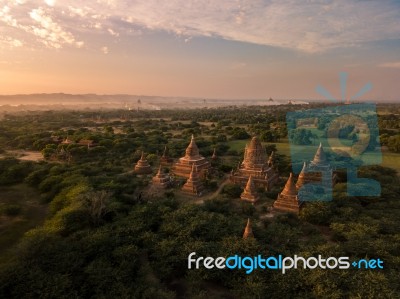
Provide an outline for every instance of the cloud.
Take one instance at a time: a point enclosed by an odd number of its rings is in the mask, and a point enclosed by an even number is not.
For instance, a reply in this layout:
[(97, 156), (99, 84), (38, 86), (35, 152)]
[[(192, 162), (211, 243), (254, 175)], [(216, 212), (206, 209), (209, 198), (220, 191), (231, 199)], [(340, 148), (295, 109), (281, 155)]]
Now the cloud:
[[(122, 37), (142, 29), (168, 32), (179, 36), (188, 41), (193, 37), (203, 36), (276, 47), (286, 48), (311, 53), (326, 51), (331, 49), (352, 47), (375, 41), (400, 39), (400, 4), (393, 1), (322, 0), (316, 1), (276, 0), (229, 0), (207, 1), (181, 0), (91, 0), (85, 1), (83, 7), (81, 1), (73, 0), (58, 1), (46, 0), (46, 9), (41, 8), (43, 1), (34, 0), (30, 1), (15, 0), (0, 8), (0, 22), (32, 34), (41, 39), (44, 44), (55, 47), (61, 47), (65, 44), (76, 44), (73, 33), (85, 33), (88, 40), (91, 35), (103, 34), (109, 38)], [(26, 16), (30, 11), (34, 11), (35, 20), (40, 26), (33, 30)]]
[(44, 0), (45, 3), (49, 6), (53, 7), (54, 6), (56, 1), (54, 0)]
[(114, 30), (110, 28), (107, 30), (110, 34), (110, 35), (118, 37), (119, 35), (119, 33), (114, 31)]
[(21, 40), (9, 37), (0, 37), (0, 45), (7, 46), (9, 48), (18, 48), (23, 46), (24, 44)]
[(36, 36), (40, 37), (42, 42), (48, 46), (56, 48), (61, 48), (63, 44), (75, 45), (78, 47), (83, 47), (83, 41), (76, 41), (74, 37), (70, 32), (63, 30), (63, 28), (50, 17), (43, 8), (40, 7), (32, 10), (28, 15), (40, 26), (32, 26), (31, 29)]
[(399, 68), (400, 70), (400, 61), (396, 61), (398, 62), (391, 62), (379, 64), (378, 67), (391, 68)]
[[(0, 41), (3, 47), (10, 40), (13, 40), (12, 45), (15, 47), (20, 47), (25, 43), (19, 39), (12, 37), (15, 35), (22, 36), (23, 33), (35, 36), (38, 41), (50, 48), (62, 48), (63, 44), (72, 45), (79, 48), (83, 46), (85, 42), (76, 40), (73, 34), (67, 30), (64, 29), (63, 26), (54, 20), (51, 14), (54, 10), (51, 8), (44, 8), (40, 6), (37, 8), (32, 8), (23, 1), (16, 1), (9, 6), (7, 4), (0, 9), (0, 21), (7, 25), (6, 30), (3, 28), (3, 37)], [(28, 35), (24, 37), (28, 39)]]
[(399, 5), (391, 2), (357, 1), (315, 1), (301, 2), (293, 0), (289, 1), (233, 1), (223, 0), (207, 2), (201, 1), (173, 0), (168, 1), (148, 0), (116, 6), (125, 9), (123, 14), (130, 23), (154, 30), (162, 30), (185, 36), (213, 36), (231, 40), (298, 50), (305, 52), (318, 52), (340, 47), (350, 47), (367, 42), (388, 39), (400, 39), (400, 12)]
[(108, 54), (109, 52), (109, 51), (108, 47), (104, 46), (101, 48), (101, 50), (104, 54)]

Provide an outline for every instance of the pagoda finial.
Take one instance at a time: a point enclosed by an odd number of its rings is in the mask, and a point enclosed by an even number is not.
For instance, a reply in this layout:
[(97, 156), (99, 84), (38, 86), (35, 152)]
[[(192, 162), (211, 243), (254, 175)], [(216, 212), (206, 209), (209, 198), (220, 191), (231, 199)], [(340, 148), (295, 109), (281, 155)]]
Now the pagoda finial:
[(156, 176), (161, 176), (162, 172), (162, 167), (160, 163), (158, 171)]
[(288, 180), (281, 194), (286, 195), (297, 195), (297, 192), (294, 180), (293, 173), (290, 173), (289, 179)]
[(267, 163), (269, 167), (273, 167), (274, 163), (274, 159), (275, 155), (273, 150), (270, 155)]
[(214, 147), (213, 153), (211, 158), (214, 159), (218, 158), (217, 157), (216, 152), (216, 148)]
[(299, 174), (298, 179), (296, 185), (296, 189), (299, 190), (306, 182), (306, 173), (307, 165), (305, 161), (303, 164), (303, 167), (300, 173)]
[(314, 157), (312, 163), (315, 164), (320, 164), (326, 162), (326, 158), (325, 153), (323, 147), (321, 142)]
[(192, 167), (189, 177), (189, 180), (193, 180), (193, 179), (197, 178), (198, 173), (197, 172), (197, 167), (193, 162)]
[(254, 176), (250, 175), (247, 183), (246, 186), (245, 190), (248, 192), (253, 193), (254, 191), (254, 186), (253, 177)]
[(247, 222), (243, 235), (243, 239), (252, 238), (254, 237), (252, 230), (252, 228), (250, 218), (248, 218)]
[(303, 164), (303, 165), (302, 169), (300, 173), (300, 174), (304, 174), (307, 166), (305, 161)]
[(144, 153), (144, 152), (142, 149), (140, 161), (141, 159), (142, 161), (145, 160)]

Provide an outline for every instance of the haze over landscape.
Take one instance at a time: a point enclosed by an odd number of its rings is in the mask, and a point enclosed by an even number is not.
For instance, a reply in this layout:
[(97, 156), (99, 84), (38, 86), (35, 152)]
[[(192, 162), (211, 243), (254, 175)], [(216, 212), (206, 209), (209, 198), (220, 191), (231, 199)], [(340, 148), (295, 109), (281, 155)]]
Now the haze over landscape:
[(79, 94), (122, 94), (158, 96), (237, 99), (321, 99), (314, 87), (320, 84), (340, 99), (338, 72), (343, 71), (349, 72), (348, 96), (355, 94), (365, 83), (371, 82), (374, 88), (363, 97), (375, 101), (394, 102), (399, 100), (397, 92), (400, 81), (400, 5), (398, 1), (322, 1), (302, 3), (295, 1), (223, 1), (213, 2), (191, 1), (115, 1), (111, 0), (71, 1), (36, 1), (15, 0), (0, 2), (0, 94), (64, 93)]

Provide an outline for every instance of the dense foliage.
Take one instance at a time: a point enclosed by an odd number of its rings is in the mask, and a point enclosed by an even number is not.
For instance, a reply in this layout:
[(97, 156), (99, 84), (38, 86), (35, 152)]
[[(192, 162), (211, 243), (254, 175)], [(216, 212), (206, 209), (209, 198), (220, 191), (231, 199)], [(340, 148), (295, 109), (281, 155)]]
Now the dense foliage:
[[(9, 258), (0, 263), (0, 298), (280, 298), (395, 298), (400, 292), (400, 201), (400, 182), (395, 170), (378, 166), (360, 168), (359, 176), (378, 179), (382, 187), (382, 196), (376, 198), (350, 197), (346, 195), (345, 175), (339, 172), (340, 182), (335, 186), (333, 202), (308, 203), (299, 216), (283, 213), (271, 218), (263, 217), (284, 183), (262, 195), (259, 206), (253, 206), (238, 199), (241, 189), (231, 184), (226, 184), (219, 195), (200, 204), (193, 204), (189, 199), (178, 197), (174, 189), (149, 195), (141, 192), (147, 188), (148, 178), (134, 175), (130, 170), (139, 157), (141, 150), (145, 150), (150, 161), (156, 166), (158, 157), (167, 143), (171, 157), (181, 157), (190, 134), (201, 136), (197, 143), (202, 154), (210, 156), (214, 147), (221, 158), (216, 163), (217, 172), (212, 190), (239, 160), (243, 153), (230, 147), (229, 141), (241, 140), (244, 135), (258, 134), (270, 142), (286, 137), (284, 115), (292, 107), (284, 106), (271, 109), (256, 107), (182, 111), (145, 111), (129, 115), (122, 111), (29, 113), (25, 115), (7, 115), (0, 123), (0, 136), (4, 151), (20, 148), (40, 150), (48, 160), (40, 162), (26, 162), (11, 158), (0, 159), (0, 186), (21, 184), (28, 185), (37, 190), (43, 203), (48, 206), (47, 218), (42, 225), (27, 232), (16, 245), (8, 249)], [(187, 270), (187, 256), (194, 251), (200, 256), (259, 255), (348, 256), (352, 259), (363, 258), (381, 258), (384, 262), (384, 270), (307, 270), (301, 269), (291, 270), (284, 274), (276, 270), (257, 270), (248, 276), (244, 270)], [(77, 143), (61, 144), (57, 138), (74, 140), (91, 139), (97, 144), (93, 147), (82, 146)], [(290, 162), (278, 151), (277, 158), (281, 173), (288, 175)], [(242, 239), (243, 230), (249, 217), (253, 222), (254, 239)], [(11, 219), (19, 213), (17, 208), (2, 211)], [(269, 145), (267, 152), (277, 148)]]

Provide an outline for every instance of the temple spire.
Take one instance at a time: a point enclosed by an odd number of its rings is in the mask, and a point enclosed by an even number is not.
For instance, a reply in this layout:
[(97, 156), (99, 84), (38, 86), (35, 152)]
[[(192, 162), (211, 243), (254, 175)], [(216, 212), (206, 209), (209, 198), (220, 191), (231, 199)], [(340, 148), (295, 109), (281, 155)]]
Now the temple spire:
[(296, 188), (293, 175), (291, 172), (288, 180), (284, 188), (280, 194), (279, 192), (277, 199), (274, 203), (273, 206), (275, 209), (284, 211), (289, 212), (299, 213), (302, 203), (299, 199), (298, 197)]
[(306, 182), (306, 171), (307, 165), (305, 161), (303, 164), (303, 167), (299, 175), (296, 185), (297, 190), (299, 190)]
[(158, 171), (156, 175), (157, 176), (161, 176), (162, 172), (162, 167), (160, 163), (158, 170)]
[(192, 180), (198, 177), (197, 168), (194, 163), (192, 166), (192, 167), (189, 177), (190, 180)]
[(201, 195), (204, 189), (204, 187), (200, 179), (198, 174), (196, 165), (194, 164), (193, 163), (192, 168), (189, 177), (186, 182), (182, 187), (182, 191), (187, 193), (199, 196)]
[(199, 157), (199, 150), (195, 141), (194, 135), (192, 134), (190, 143), (189, 144), (187, 148), (185, 153), (185, 157), (190, 158), (194, 158)]
[(250, 218), (248, 218), (247, 222), (243, 235), (243, 239), (251, 238), (255, 238), (254, 237), (251, 224)]
[(250, 175), (247, 183), (245, 189), (248, 192), (254, 192), (254, 186), (253, 177), (254, 176)]
[(321, 142), (320, 144), (315, 155), (313, 159), (312, 164), (316, 165), (320, 164), (324, 164), (326, 161), (326, 156)]
[(216, 148), (214, 148), (213, 153), (211, 158), (214, 160), (217, 159), (216, 150)]
[(293, 195), (297, 195), (297, 192), (294, 180), (293, 173), (290, 173), (289, 179), (288, 180), (282, 192), (280, 192), (284, 195), (290, 196)]
[(269, 167), (273, 167), (274, 165), (275, 160), (275, 156), (274, 151), (272, 151), (269, 157), (267, 164)]

